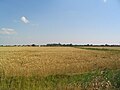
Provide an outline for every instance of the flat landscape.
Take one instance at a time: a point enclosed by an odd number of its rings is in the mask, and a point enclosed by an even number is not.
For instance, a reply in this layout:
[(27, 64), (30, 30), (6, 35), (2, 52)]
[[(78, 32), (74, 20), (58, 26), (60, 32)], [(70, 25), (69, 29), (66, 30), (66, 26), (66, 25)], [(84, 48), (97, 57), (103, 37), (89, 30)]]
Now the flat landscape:
[[(92, 85), (92, 83), (101, 82), (101, 83), (106, 82), (110, 82), (108, 87), (104, 87), (104, 89), (101, 85), (102, 90), (107, 90), (110, 88), (109, 90), (119, 90), (120, 82), (120, 76), (116, 79), (118, 80), (117, 84), (111, 81), (116, 80), (114, 76), (120, 74), (120, 70), (119, 72), (120, 66), (120, 48), (118, 47), (98, 47), (68, 47), (0, 47), (0, 73), (1, 77), (0, 86), (0, 90), (87, 90), (99, 90), (97, 89), (93, 89), (97, 87), (97, 86)], [(104, 80), (103, 81), (99, 81), (99, 77), (103, 79), (100, 80)], [(106, 80), (106, 78), (110, 79), (111, 80)], [(96, 81), (97, 76), (98, 78)]]

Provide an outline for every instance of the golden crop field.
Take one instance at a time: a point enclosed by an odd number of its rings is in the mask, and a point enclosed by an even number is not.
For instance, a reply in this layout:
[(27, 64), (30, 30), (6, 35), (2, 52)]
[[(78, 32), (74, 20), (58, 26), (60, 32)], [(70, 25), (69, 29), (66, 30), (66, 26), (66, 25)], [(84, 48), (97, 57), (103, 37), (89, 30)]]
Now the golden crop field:
[[(0, 47), (0, 70), (2, 74), (4, 72), (5, 77), (16, 77), (23, 76), (25, 77), (36, 76), (34, 75), (38, 76), (42, 77), (42, 76), (46, 77), (52, 75), (70, 75), (70, 76), (74, 75), (78, 75), (86, 73), (92, 71), (100, 69), (100, 70), (109, 69), (116, 70), (120, 69), (120, 53), (119, 49), (116, 48), (117, 49), (105, 50), (90, 50), (86, 48), (65, 47), (64, 47)], [(41, 89), (34, 89), (37, 90), (43, 90)], [(28, 89), (22, 89), (25, 90), (30, 90)], [(76, 89), (71, 89), (74, 90), (78, 90)], [(14, 89), (17, 90), (19, 89)], [(60, 90), (62, 90), (61, 88)], [(65, 90), (67, 90), (66, 88)]]
[(107, 51), (88, 50), (75, 48), (71, 47), (1, 47), (0, 50), (0, 68), (3, 69), (4, 69), (6, 75), (26, 75), (24, 76), (35, 74), (43, 75), (60, 74), (78, 74), (92, 70), (94, 70), (100, 68), (109, 68), (113, 69), (120, 68), (120, 53), (116, 53)]

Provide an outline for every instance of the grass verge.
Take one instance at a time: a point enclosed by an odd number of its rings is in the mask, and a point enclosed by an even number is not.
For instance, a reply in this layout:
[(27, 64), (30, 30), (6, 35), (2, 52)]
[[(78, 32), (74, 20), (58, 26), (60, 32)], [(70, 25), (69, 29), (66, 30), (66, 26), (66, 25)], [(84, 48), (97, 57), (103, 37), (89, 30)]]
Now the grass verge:
[(98, 90), (96, 89), (103, 90), (120, 90), (120, 70), (113, 70), (105, 69), (103, 70), (98, 70), (82, 74), (78, 75), (50, 75), (45, 77), (35, 76), (19, 76), (9, 77), (1, 74), (0, 81), (0, 90), (72, 90)]
[(120, 50), (107, 48), (103, 47), (105, 48), (100, 47), (102, 48), (96, 47), (74, 47), (77, 48), (89, 50), (93, 50), (102, 51), (116, 51), (120, 52)]

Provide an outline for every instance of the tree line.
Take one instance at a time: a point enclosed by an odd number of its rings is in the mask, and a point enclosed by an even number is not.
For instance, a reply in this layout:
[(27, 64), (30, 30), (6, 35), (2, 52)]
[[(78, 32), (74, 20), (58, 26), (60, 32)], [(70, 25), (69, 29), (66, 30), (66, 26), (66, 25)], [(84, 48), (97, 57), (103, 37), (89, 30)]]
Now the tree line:
[(53, 43), (50, 44), (42, 45), (33, 44), (29, 45), (0, 45), (0, 47), (63, 47), (61, 46), (66, 47), (75, 47), (79, 46), (77, 47), (81, 46), (85, 46), (90, 47), (88, 46), (93, 47), (120, 47), (120, 45), (111, 45), (107, 44), (101, 45), (87, 44), (83, 45), (77, 44), (75, 45), (71, 43), (69, 44)]

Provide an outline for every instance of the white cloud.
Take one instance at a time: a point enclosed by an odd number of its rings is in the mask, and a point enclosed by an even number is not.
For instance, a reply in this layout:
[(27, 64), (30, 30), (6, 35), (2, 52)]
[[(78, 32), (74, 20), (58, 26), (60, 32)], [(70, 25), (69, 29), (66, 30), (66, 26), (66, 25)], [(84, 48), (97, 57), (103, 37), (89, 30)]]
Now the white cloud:
[(108, 2), (106, 1), (108, 0), (104, 0), (104, 3)]
[(12, 34), (16, 34), (16, 31), (14, 29), (8, 28), (1, 28), (0, 30), (0, 34), (5, 34), (9, 35)]
[(22, 22), (26, 24), (30, 22), (29, 21), (25, 16), (22, 16), (21, 19)]

